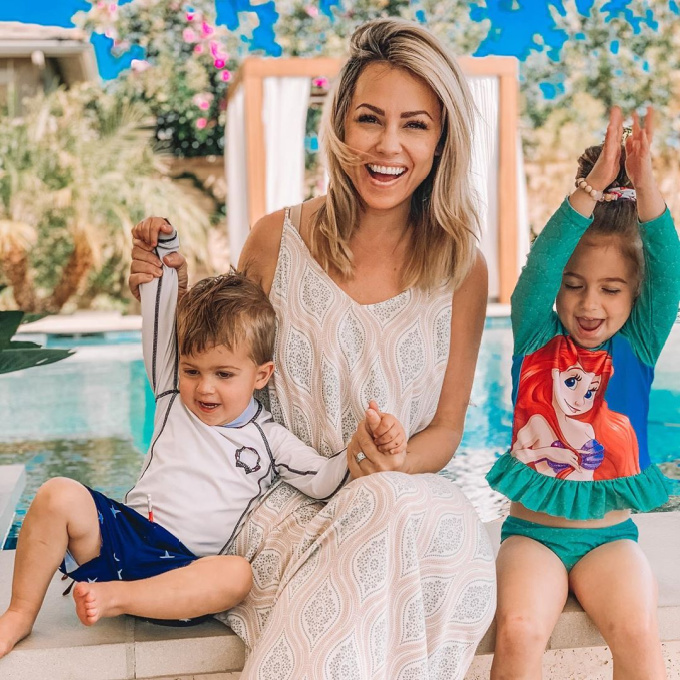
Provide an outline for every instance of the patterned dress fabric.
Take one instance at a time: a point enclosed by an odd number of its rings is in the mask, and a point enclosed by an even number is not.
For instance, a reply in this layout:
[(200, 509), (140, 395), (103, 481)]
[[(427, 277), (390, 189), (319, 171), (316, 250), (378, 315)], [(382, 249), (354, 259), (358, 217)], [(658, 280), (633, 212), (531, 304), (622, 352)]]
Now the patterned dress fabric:
[[(495, 571), (490, 540), (470, 503), (452, 482), (435, 474), (381, 473), (353, 481), (338, 492), (327, 505), (307, 497), (283, 482), (272, 486), (228, 550), (246, 557), (253, 566), (254, 586), (243, 604), (218, 616), (245, 641), (248, 656), (241, 680), (296, 680), (369, 679), (410, 680), (463, 678), (495, 611)], [(276, 372), (265, 396), (274, 418), (326, 457), (346, 447), (370, 399), (398, 417), (410, 436), (427, 427), (435, 412), (448, 356), (452, 292), (448, 285), (429, 293), (411, 289), (378, 304), (360, 305), (338, 288), (312, 257), (286, 211), (279, 258), (270, 296), (277, 313)]]

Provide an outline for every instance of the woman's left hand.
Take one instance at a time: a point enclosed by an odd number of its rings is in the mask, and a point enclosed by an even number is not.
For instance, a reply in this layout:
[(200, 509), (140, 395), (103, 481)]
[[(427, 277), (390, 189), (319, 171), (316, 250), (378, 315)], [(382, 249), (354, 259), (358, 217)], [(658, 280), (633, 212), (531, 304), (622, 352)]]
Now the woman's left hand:
[[(383, 453), (378, 450), (365, 420), (361, 420), (347, 448), (348, 467), (353, 478), (357, 478), (378, 472), (395, 471), (406, 472), (406, 461), (407, 451), (397, 454)], [(361, 451), (366, 457), (357, 464), (356, 457)]]

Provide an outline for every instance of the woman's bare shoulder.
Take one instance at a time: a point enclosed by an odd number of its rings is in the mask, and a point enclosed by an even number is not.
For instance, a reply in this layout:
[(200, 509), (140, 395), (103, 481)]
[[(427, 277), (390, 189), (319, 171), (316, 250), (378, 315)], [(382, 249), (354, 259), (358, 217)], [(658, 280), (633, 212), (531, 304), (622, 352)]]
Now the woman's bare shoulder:
[(310, 221), (314, 214), (324, 205), (326, 199), (326, 195), (312, 198), (302, 204), (301, 216), (299, 228), (299, 232), (303, 240), (309, 248), (310, 240), (310, 232), (311, 230)]
[(257, 281), (268, 295), (274, 276), (280, 247), (285, 210), (280, 210), (264, 216), (258, 220), (252, 228), (240, 255), (238, 267), (239, 271), (245, 271), (250, 278)]

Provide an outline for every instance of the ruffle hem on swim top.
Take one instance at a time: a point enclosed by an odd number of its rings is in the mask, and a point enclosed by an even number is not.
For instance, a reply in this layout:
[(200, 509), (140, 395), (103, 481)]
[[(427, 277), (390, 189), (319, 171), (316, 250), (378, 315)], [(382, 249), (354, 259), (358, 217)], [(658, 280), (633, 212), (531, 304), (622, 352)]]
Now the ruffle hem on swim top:
[(505, 453), (496, 462), (485, 477), (492, 488), (531, 510), (574, 520), (599, 519), (612, 510), (629, 509), (646, 512), (663, 505), (669, 498), (669, 482), (656, 465), (652, 464), (636, 475), (607, 480), (587, 481), (577, 481), (552, 477), (540, 473), (515, 458), (509, 453)]

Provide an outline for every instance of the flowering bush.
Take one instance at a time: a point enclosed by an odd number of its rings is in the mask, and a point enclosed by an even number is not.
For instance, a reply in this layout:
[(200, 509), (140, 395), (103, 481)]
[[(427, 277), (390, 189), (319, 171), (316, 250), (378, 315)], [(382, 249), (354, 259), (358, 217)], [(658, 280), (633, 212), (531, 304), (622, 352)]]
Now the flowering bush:
[(215, 25), (215, 4), (206, 0), (199, 0), (189, 5), (175, 1), (141, 0), (118, 6), (115, 2), (92, 2), (92, 10), (76, 15), (75, 20), (84, 29), (100, 33), (113, 40), (113, 54), (121, 54), (134, 45), (142, 47), (145, 53), (144, 60), (134, 60), (131, 68), (109, 86), (115, 91), (122, 91), (127, 97), (145, 102), (156, 119), (155, 133), (157, 140), (179, 156), (221, 155), (223, 150), (225, 95), (237, 61), (230, 53), (229, 44), (238, 49), (237, 38), (225, 28)]

